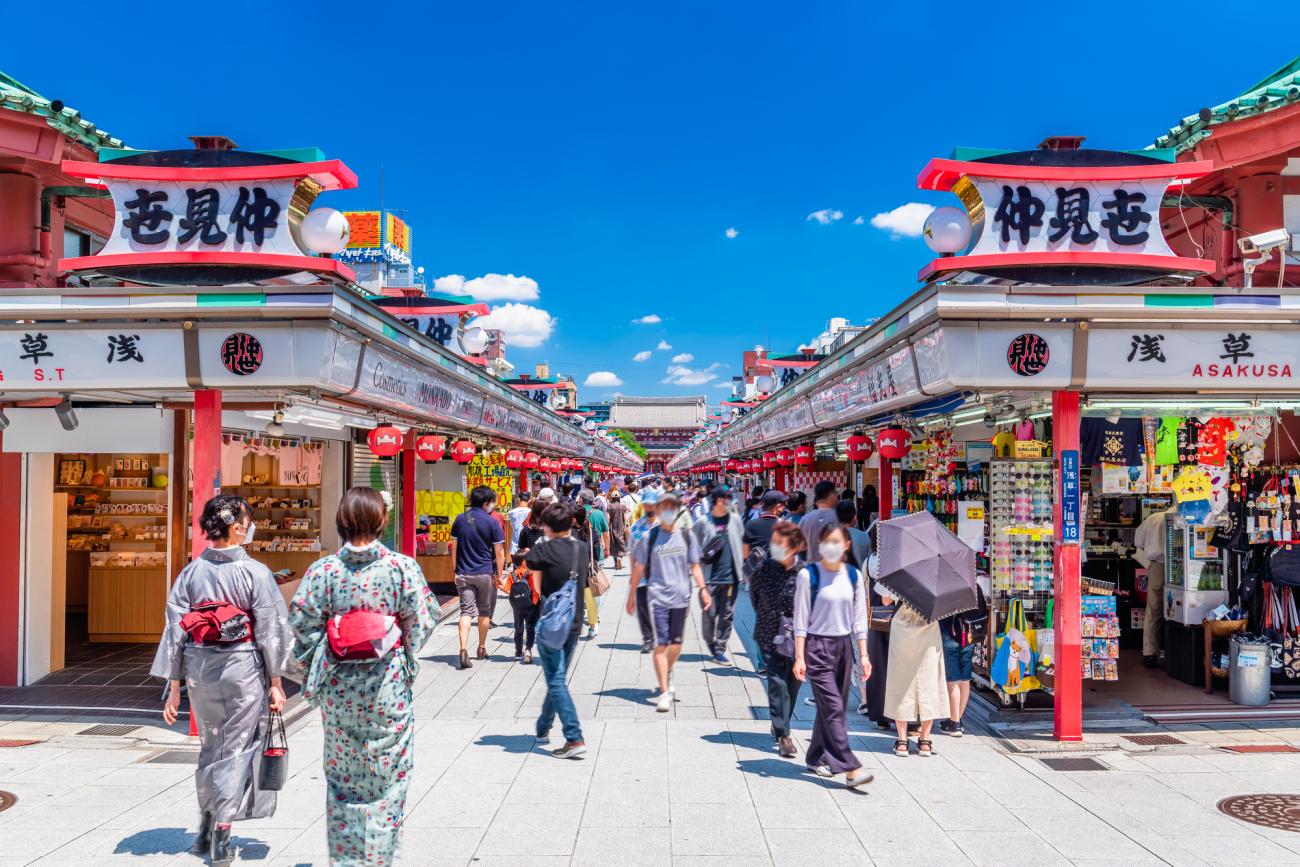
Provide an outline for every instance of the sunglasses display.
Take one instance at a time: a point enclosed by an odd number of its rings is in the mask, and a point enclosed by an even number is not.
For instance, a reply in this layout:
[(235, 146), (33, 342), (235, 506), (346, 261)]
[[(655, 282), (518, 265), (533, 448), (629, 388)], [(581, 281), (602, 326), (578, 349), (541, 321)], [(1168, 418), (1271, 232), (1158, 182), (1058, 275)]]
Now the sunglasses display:
[(990, 471), (990, 577), (994, 593), (1020, 595), (1053, 592), (1053, 554), (1054, 556), (1052, 487), (1053, 469), (1051, 460), (998, 459), (993, 461)]

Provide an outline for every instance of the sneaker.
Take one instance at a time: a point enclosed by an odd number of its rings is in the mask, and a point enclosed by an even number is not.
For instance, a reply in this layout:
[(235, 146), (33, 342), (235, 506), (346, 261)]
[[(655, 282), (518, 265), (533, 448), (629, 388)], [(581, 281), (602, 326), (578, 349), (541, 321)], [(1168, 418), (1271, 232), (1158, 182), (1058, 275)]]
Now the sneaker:
[(535, 737), (537, 745), (542, 746), (548, 746), (551, 742), (551, 737), (549, 732), (538, 734)]
[(566, 743), (559, 748), (550, 752), (554, 757), (559, 758), (577, 759), (586, 754), (587, 750), (585, 743), (581, 741), (574, 742), (566, 741)]
[(846, 784), (846, 788), (855, 788), (872, 782), (874, 778), (873, 774), (864, 768), (860, 768), (847, 775)]
[(642, 641), (640, 653), (644, 654), (648, 654), (652, 652), (654, 645), (653, 639), (647, 639)]
[(961, 737), (963, 733), (962, 725), (960, 721), (955, 721), (948, 719), (940, 720), (939, 727), (940, 731), (948, 735), (956, 737)]
[(596, 637), (598, 633), (598, 625), (590, 625), (587, 634), (587, 638), (591, 639)]
[(671, 710), (673, 701), (673, 697), (671, 692), (661, 692), (656, 702), (656, 712), (665, 713)]
[(779, 755), (784, 758), (792, 758), (797, 755), (797, 749), (793, 741), (789, 736), (778, 738), (777, 743)]
[(858, 705), (857, 709), (857, 713), (861, 715), (867, 715), (869, 711), (869, 706), (867, 702), (863, 701)]
[(824, 778), (832, 778), (834, 775), (829, 766), (823, 764), (814, 766), (811, 765), (807, 766), (807, 770), (819, 777)]
[(731, 661), (723, 650), (716, 650), (713, 654), (713, 660), (720, 665), (730, 665)]
[(524, 658), (522, 653), (516, 653), (514, 657), (515, 661), (522, 663)]

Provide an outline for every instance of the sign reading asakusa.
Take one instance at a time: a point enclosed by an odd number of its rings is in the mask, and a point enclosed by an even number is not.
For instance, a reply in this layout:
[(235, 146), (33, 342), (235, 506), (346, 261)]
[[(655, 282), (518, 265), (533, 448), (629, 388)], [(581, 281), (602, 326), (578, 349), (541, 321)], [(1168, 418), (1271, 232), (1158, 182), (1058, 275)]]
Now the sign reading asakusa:
[(1265, 389), (1271, 386), (1294, 387), (1297, 383), (1295, 372), (1300, 369), (1300, 342), (1293, 331), (1273, 330), (1242, 325), (1227, 325), (1215, 328), (1180, 328), (1154, 323), (1142, 323), (1129, 328), (1094, 328), (1089, 331), (1087, 385), (1125, 389), (1157, 387), (1191, 387), (1212, 385), (1219, 389)]

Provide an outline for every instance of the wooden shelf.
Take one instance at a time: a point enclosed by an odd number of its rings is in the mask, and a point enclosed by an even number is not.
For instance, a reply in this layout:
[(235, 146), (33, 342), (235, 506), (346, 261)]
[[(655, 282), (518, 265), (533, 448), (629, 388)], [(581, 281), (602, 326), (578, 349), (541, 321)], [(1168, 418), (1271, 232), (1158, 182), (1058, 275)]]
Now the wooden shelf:
[(261, 484), (247, 485), (243, 484), (235, 485), (229, 485), (223, 484), (221, 488), (232, 488), (250, 490), (317, 490), (322, 486), (318, 485), (281, 485)]

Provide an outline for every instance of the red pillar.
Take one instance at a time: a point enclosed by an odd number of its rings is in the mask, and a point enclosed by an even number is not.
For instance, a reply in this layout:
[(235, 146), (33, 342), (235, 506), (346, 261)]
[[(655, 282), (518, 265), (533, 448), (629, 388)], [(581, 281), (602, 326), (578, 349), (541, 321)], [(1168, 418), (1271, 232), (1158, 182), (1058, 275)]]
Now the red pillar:
[(19, 652), (21, 640), (19, 614), (23, 607), (21, 603), (21, 580), (19, 554), (21, 550), (22, 508), (22, 455), (15, 453), (0, 453), (0, 489), (10, 495), (0, 499), (0, 549), (5, 553), (0, 558), (0, 686), (13, 686), (19, 683)]
[(1057, 488), (1054, 500), (1054, 517), (1056, 548), (1054, 575), (1055, 596), (1053, 621), (1055, 646), (1054, 737), (1061, 741), (1082, 741), (1082, 702), (1080, 588), (1080, 545), (1063, 543), (1060, 480), (1061, 454), (1066, 451), (1072, 451), (1077, 462), (1080, 440), (1079, 393), (1069, 391), (1055, 391), (1053, 395), (1053, 450), (1057, 472)]
[(893, 496), (892, 461), (880, 455), (879, 462), (878, 483), (879, 515), (881, 520), (892, 518)]
[(412, 557), (416, 556), (416, 540), (418, 525), (418, 516), (416, 512), (416, 455), (413, 447), (409, 445), (401, 451), (402, 502), (399, 517), (399, 539), (400, 553)]
[(221, 463), (222, 394), (220, 390), (205, 389), (194, 391), (194, 415), (193, 483), (191, 507), (191, 556), (197, 559), (207, 547), (207, 539), (198, 525), (203, 508), (207, 501), (220, 492), (219, 468)]

